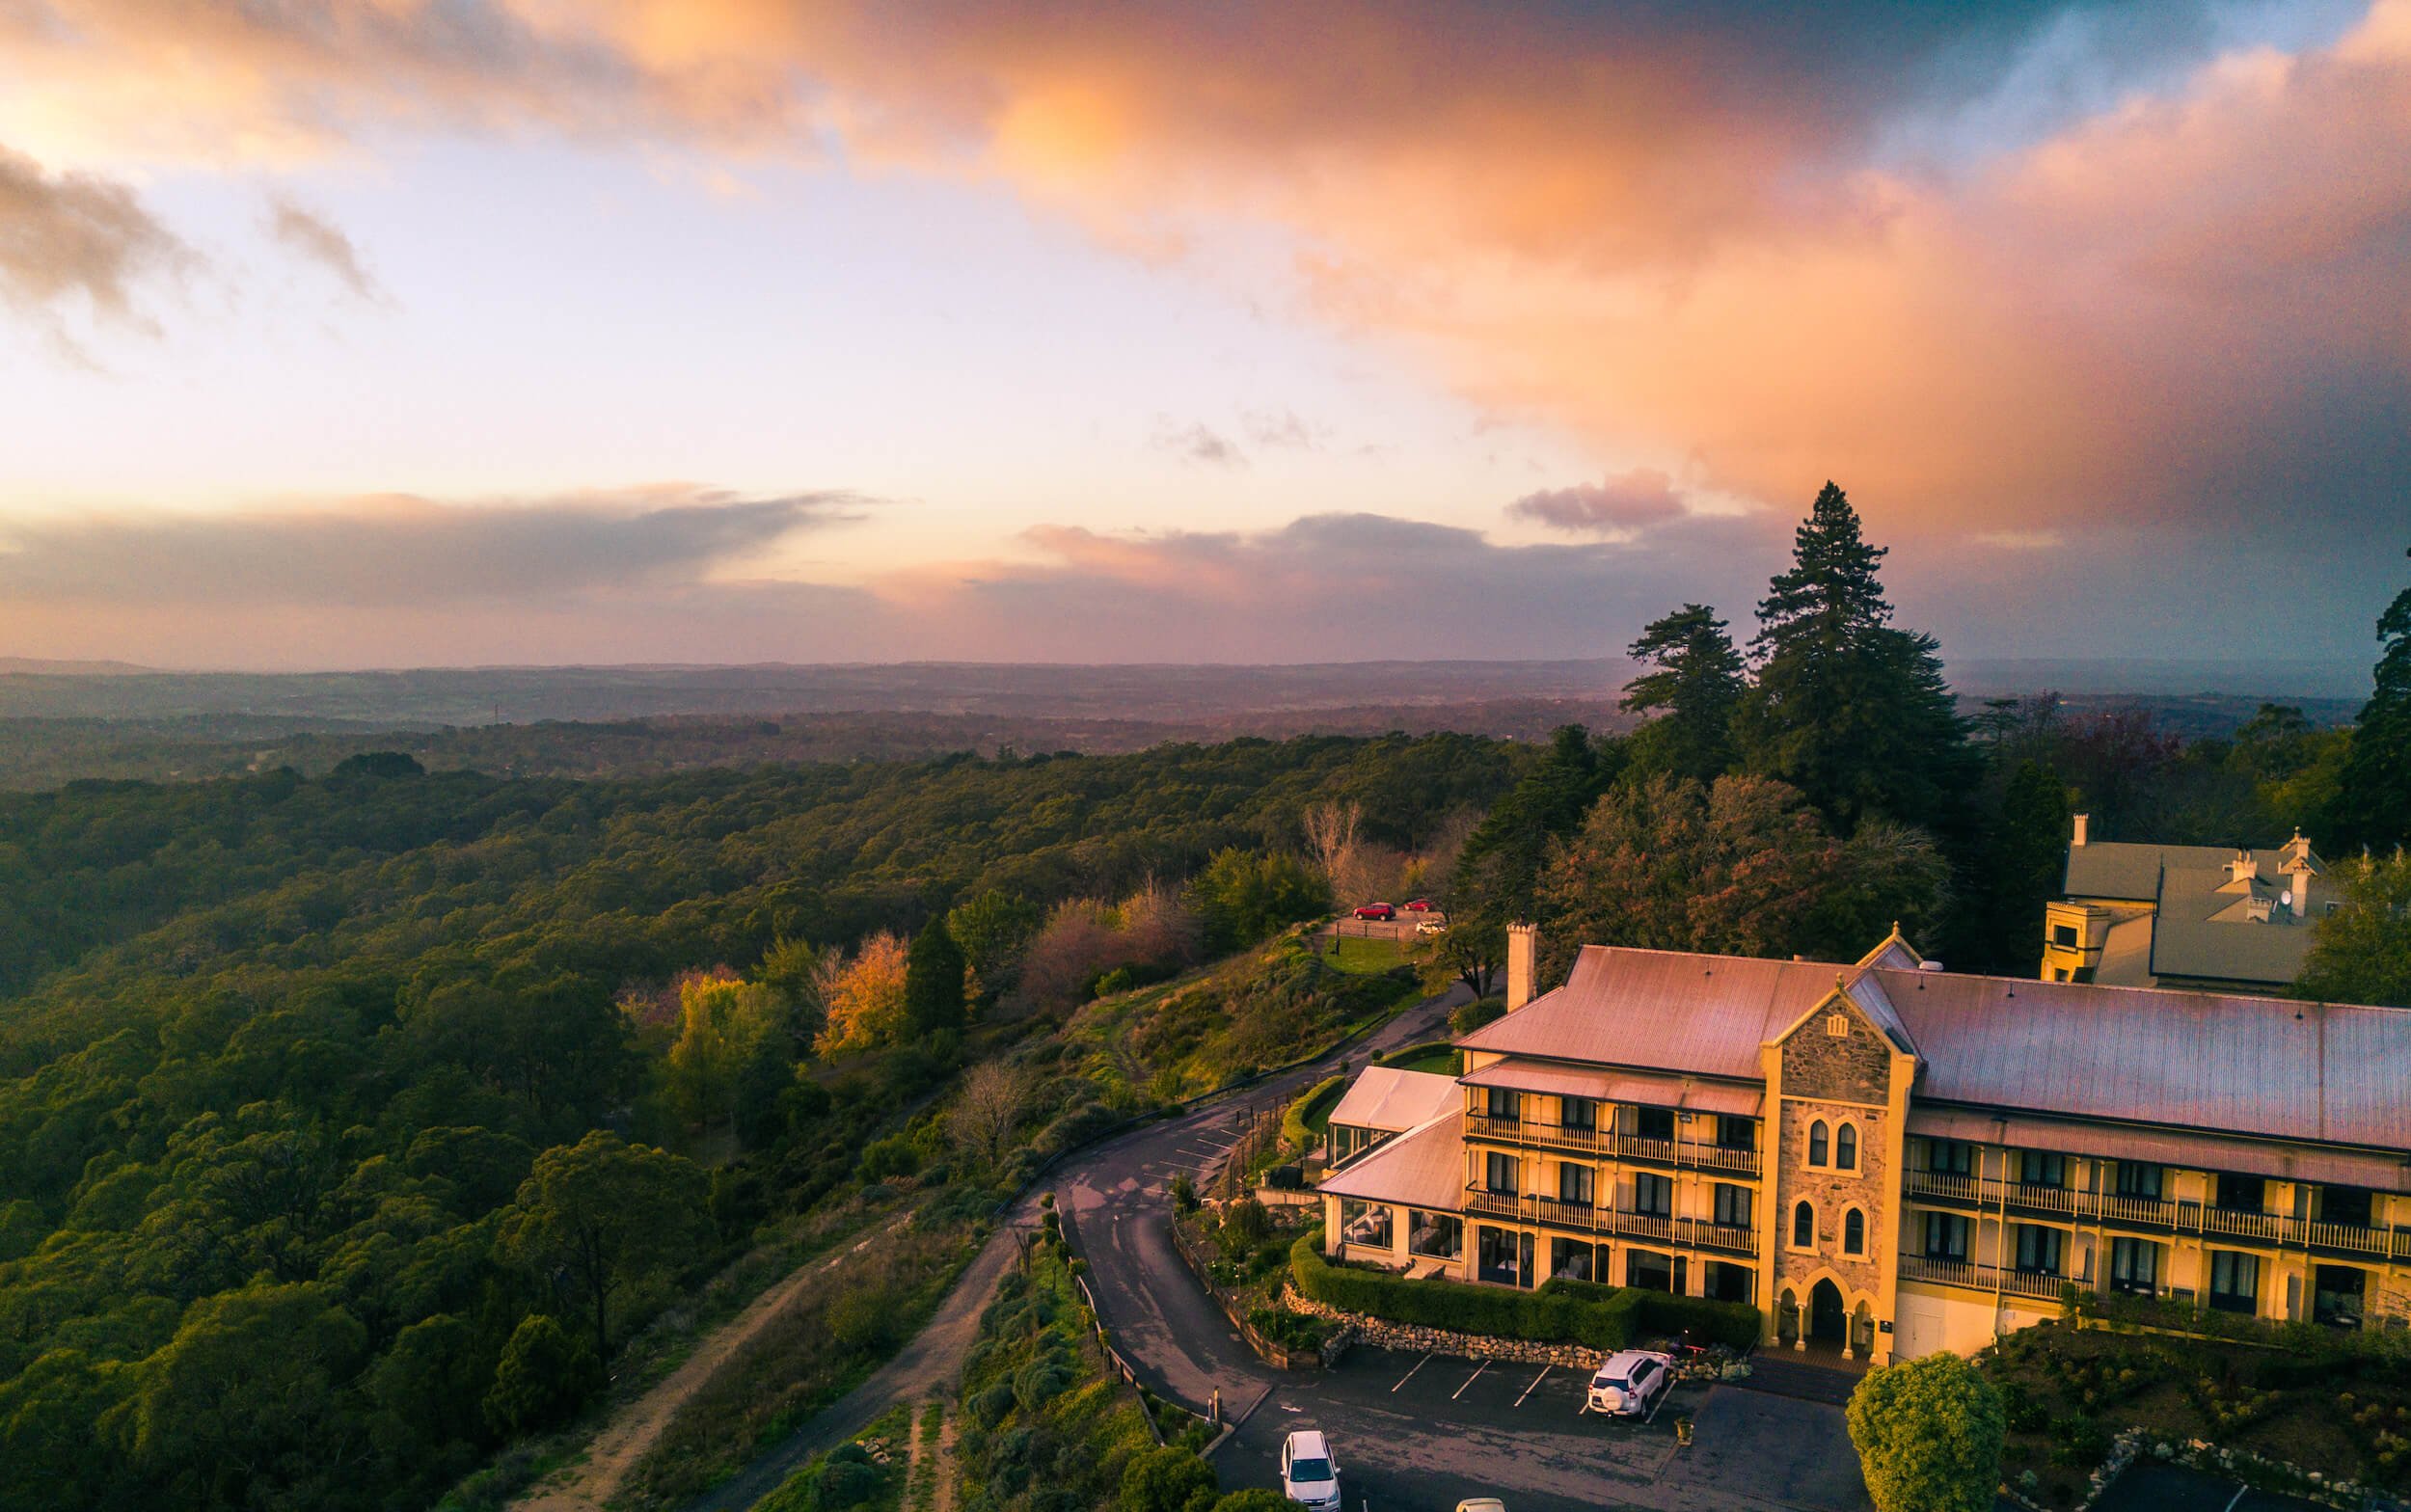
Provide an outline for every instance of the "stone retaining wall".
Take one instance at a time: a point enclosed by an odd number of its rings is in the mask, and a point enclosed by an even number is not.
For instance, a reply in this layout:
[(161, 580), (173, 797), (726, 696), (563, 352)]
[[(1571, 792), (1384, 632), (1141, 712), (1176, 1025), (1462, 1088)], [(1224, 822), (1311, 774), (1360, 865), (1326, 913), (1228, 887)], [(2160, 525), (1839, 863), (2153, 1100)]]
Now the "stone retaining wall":
[(1375, 1347), (1456, 1356), (1471, 1359), (1557, 1365), (1585, 1371), (1594, 1370), (1605, 1357), (1601, 1352), (1582, 1346), (1500, 1338), (1381, 1320), (1337, 1309), (1307, 1297), (1288, 1284), (1283, 1294), (1284, 1305), (1292, 1311), (1346, 1325), (1355, 1339)]

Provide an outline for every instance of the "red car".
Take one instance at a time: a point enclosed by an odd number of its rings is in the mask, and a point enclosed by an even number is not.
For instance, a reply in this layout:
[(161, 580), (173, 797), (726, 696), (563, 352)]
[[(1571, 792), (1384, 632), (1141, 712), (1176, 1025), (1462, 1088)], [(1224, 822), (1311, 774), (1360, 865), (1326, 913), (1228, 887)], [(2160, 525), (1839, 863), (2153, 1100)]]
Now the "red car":
[(1358, 906), (1354, 911), (1354, 917), (1361, 920), (1389, 921), (1395, 920), (1397, 910), (1386, 902)]
[(1403, 905), (1407, 912), (1427, 912), (1434, 911), (1435, 906), (1429, 899), (1416, 899)]

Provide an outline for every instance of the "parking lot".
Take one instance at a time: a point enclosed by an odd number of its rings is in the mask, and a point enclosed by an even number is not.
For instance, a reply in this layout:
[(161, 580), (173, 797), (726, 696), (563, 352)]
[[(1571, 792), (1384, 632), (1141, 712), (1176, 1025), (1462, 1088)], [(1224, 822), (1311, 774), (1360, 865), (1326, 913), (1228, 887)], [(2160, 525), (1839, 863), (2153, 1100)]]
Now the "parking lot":
[[(1224, 1487), (1278, 1487), (1279, 1452), (1286, 1434), (1304, 1426), (1329, 1434), (1340, 1465), (1346, 1512), (1449, 1509), (1466, 1497), (1498, 1496), (1515, 1512), (1611, 1507), (1857, 1512), (1868, 1506), (1838, 1407), (1731, 1387), (1678, 1386), (1646, 1423), (1584, 1414), (1584, 1372), (1358, 1348), (1330, 1371), (1285, 1378), (1214, 1456)], [(1678, 1445), (1673, 1420), (1688, 1413), (1695, 1421), (1694, 1444)]]

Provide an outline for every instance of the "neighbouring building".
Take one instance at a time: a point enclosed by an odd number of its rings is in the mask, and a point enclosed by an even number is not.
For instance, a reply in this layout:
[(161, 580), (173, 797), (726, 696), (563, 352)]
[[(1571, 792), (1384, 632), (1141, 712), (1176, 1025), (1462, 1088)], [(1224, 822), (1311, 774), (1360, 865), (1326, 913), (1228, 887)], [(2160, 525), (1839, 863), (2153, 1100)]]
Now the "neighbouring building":
[(1454, 1077), (1375, 1066), (1367, 1067), (1350, 1084), (1329, 1117), (1329, 1162), (1334, 1168), (1344, 1165), (1391, 1138), (1420, 1126), (1459, 1104), (1461, 1097)]
[(1768, 1343), (1828, 1346), (1875, 1361), (1979, 1347), (2003, 1331), (2057, 1314), (2064, 1286), (2162, 1297), (2204, 1308), (2343, 1327), (2405, 1327), (2411, 1300), (2411, 1011), (1955, 974), (1920, 958), (1896, 933), (1859, 961), (1843, 965), (1586, 946), (1565, 983), (1458, 1040), (1465, 1067), (1453, 1101), (1350, 1159), (1321, 1184), (1326, 1249), (1336, 1256), (1471, 1282), (1529, 1288), (1559, 1276), (1754, 1303), (1765, 1312)]
[(2336, 904), (2321, 882), (2325, 868), (2300, 832), (2273, 850), (2088, 841), (2088, 816), (2076, 815), (2069, 850), (2062, 899), (2046, 904), (2042, 980), (2123, 986), (2253, 991), (2283, 990), (2298, 977), (2310, 943), (2310, 922)]

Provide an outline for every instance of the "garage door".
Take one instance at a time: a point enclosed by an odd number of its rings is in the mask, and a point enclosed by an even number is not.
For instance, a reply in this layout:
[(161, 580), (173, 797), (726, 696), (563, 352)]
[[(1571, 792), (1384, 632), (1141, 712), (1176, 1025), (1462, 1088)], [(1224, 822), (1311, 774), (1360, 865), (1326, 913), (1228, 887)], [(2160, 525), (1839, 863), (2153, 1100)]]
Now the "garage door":
[(1943, 1303), (1939, 1300), (1903, 1296), (1899, 1299), (1900, 1310), (1896, 1358), (1908, 1360), (1946, 1348)]

